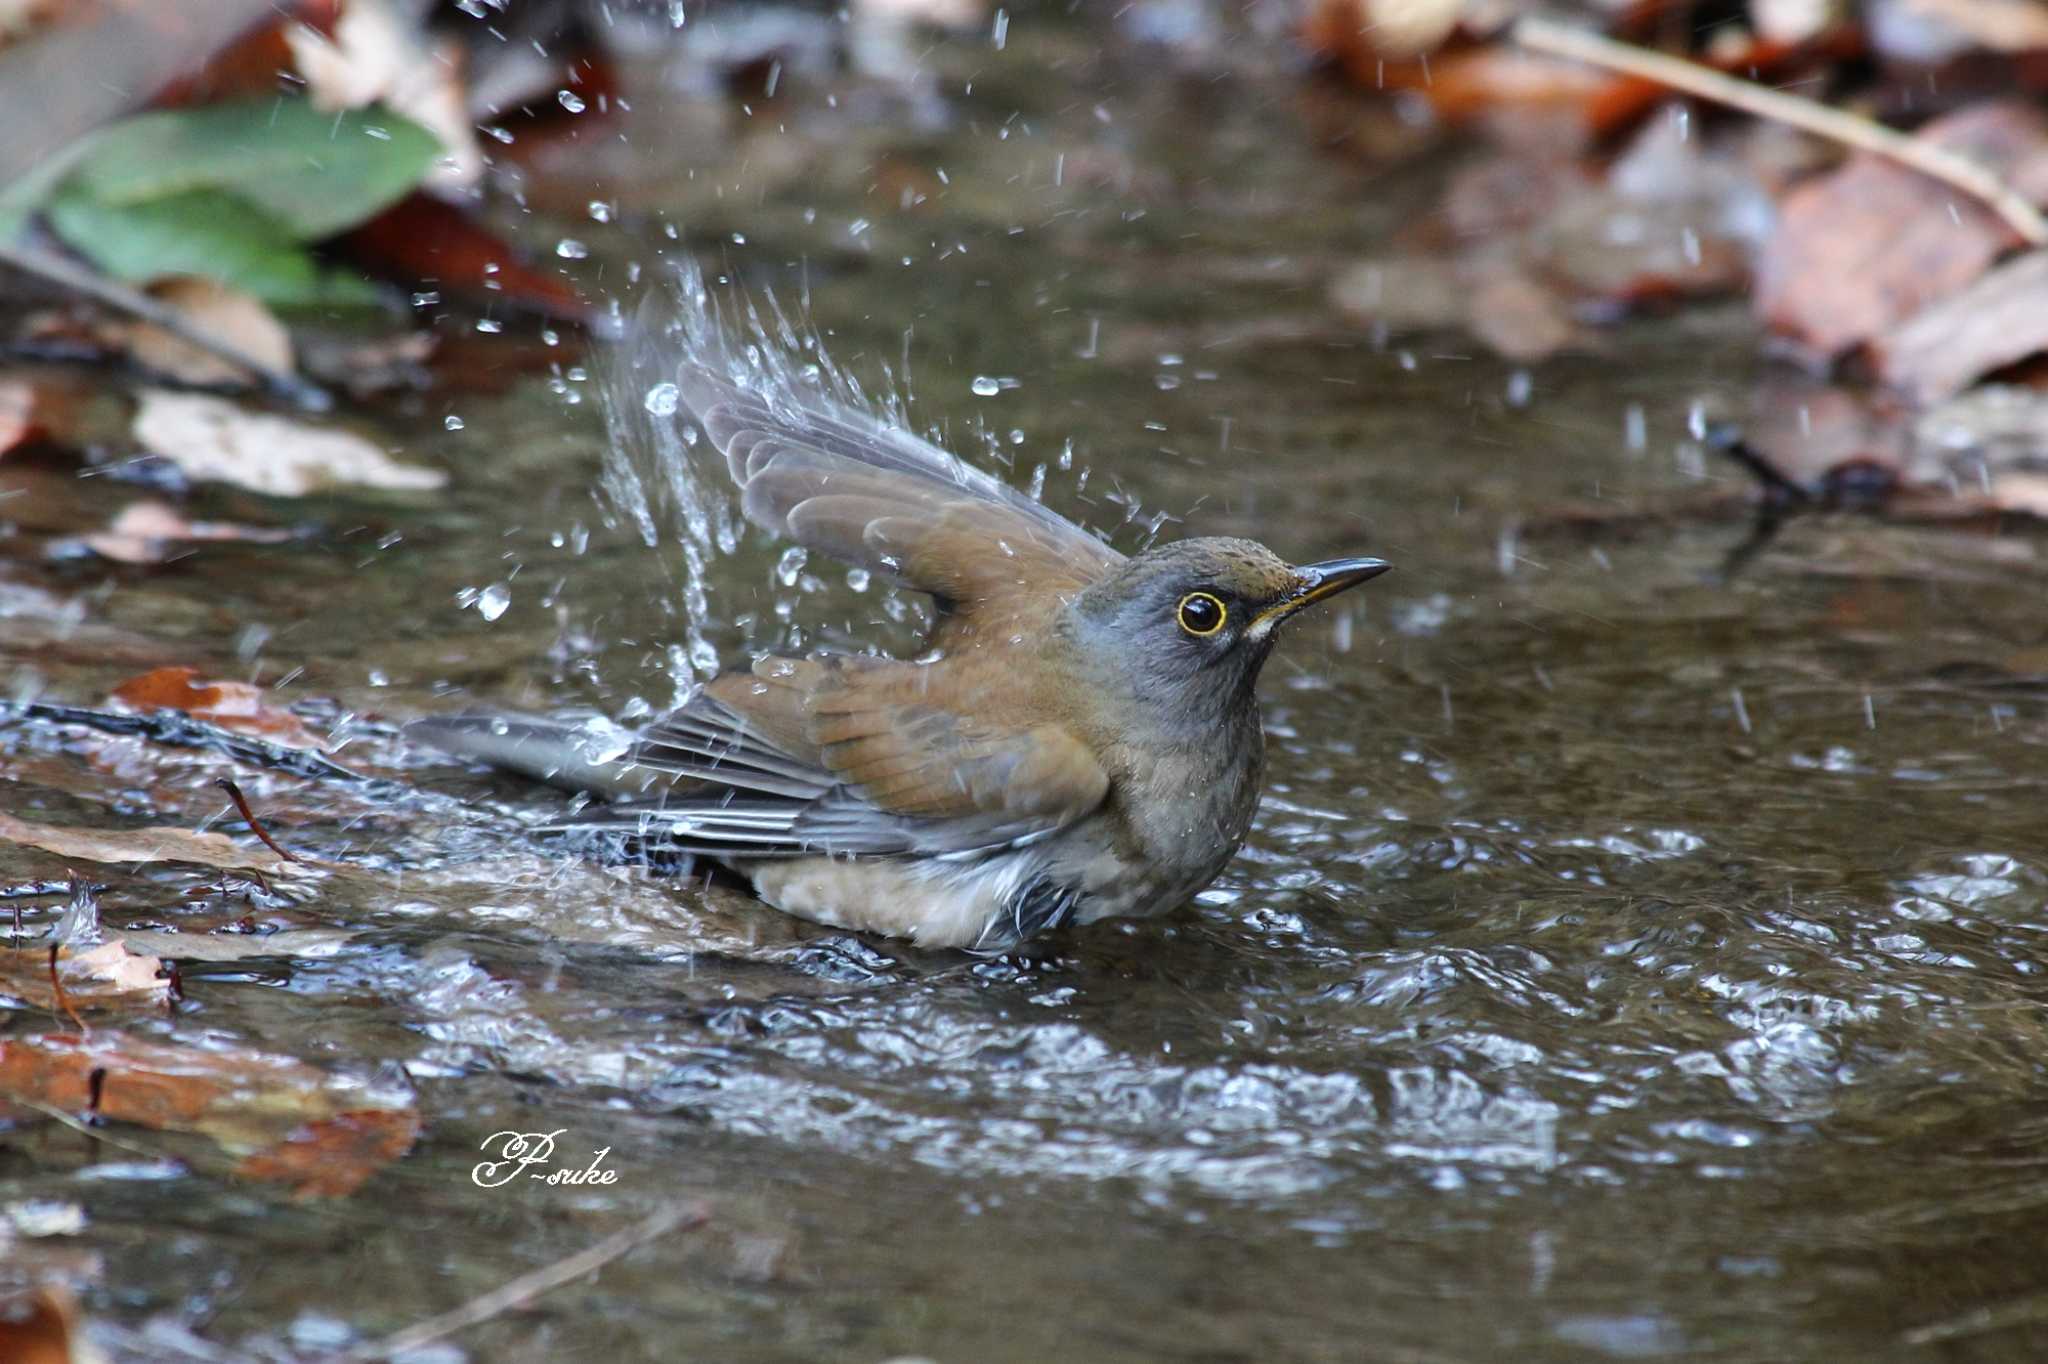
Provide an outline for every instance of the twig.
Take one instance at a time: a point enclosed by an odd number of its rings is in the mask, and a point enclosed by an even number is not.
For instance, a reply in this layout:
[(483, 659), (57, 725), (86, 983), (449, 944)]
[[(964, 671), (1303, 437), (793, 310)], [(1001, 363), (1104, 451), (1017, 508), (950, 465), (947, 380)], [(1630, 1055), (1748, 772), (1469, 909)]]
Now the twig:
[(88, 1031), (83, 1020), (72, 1005), (62, 984), (57, 967), (60, 951), (59, 945), (53, 943), (48, 950), (48, 972), (57, 1010), (68, 1016), (82, 1038), (86, 1036)]
[(156, 326), (201, 349), (254, 374), (268, 391), (305, 409), (324, 412), (332, 407), (332, 398), (324, 389), (296, 374), (278, 369), (195, 327), (180, 314), (147, 295), (116, 282), (56, 252), (0, 240), (0, 263), (34, 276)]
[(1515, 42), (1529, 50), (1578, 61), (1649, 81), (1891, 159), (1974, 197), (1996, 212), (2031, 246), (2048, 245), (2048, 220), (2026, 199), (1985, 166), (1945, 148), (1906, 135), (1862, 117), (1707, 69), (1693, 62), (1616, 41), (1585, 30), (1530, 16), (1519, 21), (1511, 31)]
[(668, 1206), (640, 1222), (559, 1261), (519, 1277), (456, 1308), (416, 1324), (387, 1337), (324, 1358), (320, 1364), (370, 1364), (402, 1352), (414, 1350), (528, 1304), (533, 1299), (564, 1286), (643, 1245), (673, 1231), (693, 1229), (709, 1222), (710, 1210), (702, 1204)]
[(225, 791), (256, 837), (282, 860), (295, 863), (301, 860), (278, 844), (256, 818), (244, 794), (236, 783), (226, 778), (218, 778), (214, 784)]

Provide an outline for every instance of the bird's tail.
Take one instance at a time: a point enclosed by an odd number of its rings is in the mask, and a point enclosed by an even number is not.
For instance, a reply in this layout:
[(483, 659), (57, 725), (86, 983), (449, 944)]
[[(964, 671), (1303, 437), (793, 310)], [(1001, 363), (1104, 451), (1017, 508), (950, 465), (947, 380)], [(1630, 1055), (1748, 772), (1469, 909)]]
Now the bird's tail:
[(528, 717), (467, 713), (419, 720), (404, 727), (407, 738), (456, 756), (531, 778), (572, 793), (585, 792), (611, 800), (643, 799), (662, 776), (638, 767), (625, 756), (633, 743), (631, 734), (602, 722), (576, 723)]

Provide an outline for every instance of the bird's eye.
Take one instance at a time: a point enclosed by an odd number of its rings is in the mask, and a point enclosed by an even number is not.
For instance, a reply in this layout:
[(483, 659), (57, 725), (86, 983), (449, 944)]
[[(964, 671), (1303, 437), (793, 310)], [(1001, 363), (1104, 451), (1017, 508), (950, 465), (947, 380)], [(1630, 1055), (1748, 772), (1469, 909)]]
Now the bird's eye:
[(1195, 592), (1182, 597), (1177, 608), (1177, 620), (1182, 629), (1189, 634), (1198, 637), (1211, 637), (1221, 630), (1227, 620), (1227, 610), (1220, 598), (1205, 592)]

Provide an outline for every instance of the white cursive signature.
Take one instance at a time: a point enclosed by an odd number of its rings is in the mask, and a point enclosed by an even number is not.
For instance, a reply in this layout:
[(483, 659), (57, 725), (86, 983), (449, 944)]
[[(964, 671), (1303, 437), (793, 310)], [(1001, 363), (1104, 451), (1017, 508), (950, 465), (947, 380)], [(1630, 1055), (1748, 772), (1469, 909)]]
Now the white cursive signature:
[(588, 1165), (581, 1169), (545, 1169), (553, 1162), (555, 1143), (567, 1129), (557, 1129), (551, 1132), (523, 1132), (504, 1130), (492, 1134), (481, 1143), (481, 1150), (499, 1158), (478, 1163), (471, 1171), (472, 1182), (483, 1188), (499, 1188), (523, 1174), (551, 1186), (610, 1185), (616, 1182), (618, 1172), (601, 1167), (611, 1148), (607, 1147), (594, 1151)]

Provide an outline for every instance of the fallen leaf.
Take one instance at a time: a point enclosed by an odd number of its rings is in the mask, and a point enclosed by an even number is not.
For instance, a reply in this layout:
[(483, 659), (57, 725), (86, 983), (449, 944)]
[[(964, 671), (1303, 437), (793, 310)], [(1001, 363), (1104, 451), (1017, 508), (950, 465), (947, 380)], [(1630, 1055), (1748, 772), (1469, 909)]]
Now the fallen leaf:
[[(1885, 158), (1858, 153), (1841, 169), (1798, 186), (1782, 201), (1779, 227), (1761, 253), (1755, 289), (1756, 309), (1774, 330), (1830, 360), (1883, 334), (1928, 306), (1970, 285), (2018, 239), (2008, 224), (1971, 198)], [(1971, 107), (1928, 124), (1915, 139), (1968, 156), (2035, 198), (2048, 196), (2048, 120), (2026, 104), (2000, 103)]]
[(289, 1185), (294, 1198), (342, 1198), (355, 1192), (372, 1174), (408, 1153), (422, 1126), (418, 1114), (410, 1109), (367, 1109), (341, 1113), (296, 1128), (273, 1146), (245, 1157), (234, 1169), (236, 1176)]
[[(56, 970), (67, 1002), (74, 1010), (85, 1011), (124, 1007), (161, 1009), (169, 1000), (169, 981), (159, 958), (137, 953), (116, 938), (82, 953), (60, 948)], [(25, 1001), (29, 1006), (54, 1013), (62, 1011), (50, 980), (50, 955), (46, 945), (21, 948), (0, 948), (0, 993)]]
[(2048, 474), (2025, 472), (2008, 472), (1998, 475), (1993, 483), (1991, 496), (2000, 508), (2048, 521)]
[(254, 685), (232, 680), (199, 680), (196, 669), (183, 666), (165, 666), (126, 680), (111, 690), (113, 699), (140, 710), (168, 709), (190, 714), (228, 729), (280, 739), (297, 747), (318, 749), (324, 746), (293, 713), (264, 704), (264, 691)]
[(943, 28), (962, 29), (974, 27), (983, 21), (986, 11), (984, 0), (856, 0), (854, 11), (859, 18), (892, 23), (923, 23)]
[(315, 108), (330, 112), (357, 109), (380, 102), (436, 135), (443, 152), (426, 174), (428, 183), (444, 191), (466, 191), (479, 184), (486, 164), (466, 104), (460, 74), (462, 49), (451, 41), (432, 41), (388, 0), (350, 0), (329, 34), (301, 24), (287, 30), (286, 40)]
[(1976, 481), (1983, 474), (2041, 464), (2048, 455), (2048, 390), (2012, 385), (1986, 383), (1919, 414), (1912, 431), (1918, 455), (1936, 476), (1951, 472), (1962, 482)]
[(543, 316), (587, 324), (595, 316), (592, 309), (560, 274), (535, 268), (505, 242), (458, 207), (426, 194), (411, 195), (339, 239), (333, 247), (372, 273), (409, 284), (424, 285), (475, 301), (508, 303)]
[[(292, 373), (295, 365), (291, 335), (260, 299), (212, 279), (190, 275), (157, 281), (148, 291), (179, 314), (188, 326), (205, 337), (225, 345), (276, 373)], [(149, 322), (134, 322), (125, 326), (126, 347), (137, 363), (167, 377), (198, 386), (249, 386), (255, 378), (247, 369)]]
[(1469, 300), (1469, 324), (1474, 335), (1506, 359), (1530, 363), (1548, 357), (1573, 342), (1577, 333), (1567, 306), (1553, 291), (1511, 267), (1487, 272), (1478, 283)]
[(329, 1075), (298, 1060), (213, 1042), (204, 1048), (150, 1041), (116, 1032), (96, 1032), (86, 1037), (57, 1034), (0, 1039), (0, 1098), (34, 1108), (83, 1113), (91, 1103), (94, 1071), (101, 1072), (98, 1112), (103, 1119), (161, 1130), (197, 1132), (243, 1158), (234, 1169), (242, 1177), (285, 1182), (300, 1197), (341, 1196), (409, 1150), (421, 1126), (415, 1109), (383, 1100), (366, 1086)]
[(171, 557), (179, 545), (201, 542), (235, 541), (266, 544), (285, 543), (293, 538), (292, 531), (245, 526), (226, 522), (187, 522), (165, 503), (144, 500), (125, 507), (106, 530), (89, 534), (75, 542), (98, 556), (118, 562), (141, 565), (162, 563)]
[(35, 392), (26, 381), (15, 379), (0, 380), (0, 455), (28, 441), (38, 429), (34, 419)]
[(1322, 0), (1310, 13), (1305, 34), (1312, 51), (1339, 54), (1369, 52), (1380, 58), (1406, 59), (1438, 50), (1457, 30), (1466, 10), (1465, 0)]
[(1934, 302), (1889, 331), (1873, 345), (1873, 358), (1881, 378), (1926, 405), (1950, 397), (1985, 375), (2048, 350), (2048, 249), (2033, 251), (2001, 264), (1964, 288)]
[(80, 1335), (75, 1300), (61, 1287), (45, 1286), (22, 1298), (0, 1298), (0, 1359), (12, 1364), (92, 1364), (102, 1358)]
[(274, 496), (300, 496), (339, 484), (409, 490), (435, 489), (444, 486), (448, 477), (440, 471), (399, 464), (366, 440), (346, 431), (316, 427), (294, 420), (250, 411), (217, 397), (152, 389), (142, 392), (133, 435), (147, 450), (171, 461), (193, 479), (226, 481)]
[(266, 850), (245, 848), (224, 835), (158, 826), (127, 830), (89, 830), (37, 824), (0, 812), (0, 840), (43, 850), (59, 857), (109, 864), (184, 863), (225, 870), (252, 869), (279, 875), (288, 865)]
[(1899, 10), (1924, 22), (1931, 20), (1954, 30), (1970, 42), (1998, 52), (2016, 53), (2048, 49), (2048, 9), (2037, 0), (1894, 0)]

